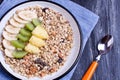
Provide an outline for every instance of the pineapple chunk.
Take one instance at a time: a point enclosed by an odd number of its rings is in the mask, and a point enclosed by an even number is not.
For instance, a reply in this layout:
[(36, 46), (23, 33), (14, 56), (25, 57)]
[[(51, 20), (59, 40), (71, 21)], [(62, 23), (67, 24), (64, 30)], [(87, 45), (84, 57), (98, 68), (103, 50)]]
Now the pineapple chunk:
[(47, 32), (43, 27), (39, 25), (39, 26), (36, 27), (32, 32), (33, 35), (42, 39), (48, 39), (49, 36), (48, 36)]
[(45, 44), (45, 41), (37, 37), (33, 36), (32, 36), (29, 41), (29, 42), (35, 46), (40, 47), (45, 46), (46, 42)]
[(29, 52), (30, 53), (40, 53), (40, 49), (37, 47), (29, 43), (28, 43), (26, 47), (25, 46), (25, 51)]

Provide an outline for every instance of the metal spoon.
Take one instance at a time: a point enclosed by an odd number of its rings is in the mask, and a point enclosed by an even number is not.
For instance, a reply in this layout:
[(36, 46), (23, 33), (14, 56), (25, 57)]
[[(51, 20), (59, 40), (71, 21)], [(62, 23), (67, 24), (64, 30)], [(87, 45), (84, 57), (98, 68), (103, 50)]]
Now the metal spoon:
[(98, 65), (98, 61), (100, 60), (101, 56), (101, 55), (105, 54), (112, 48), (113, 44), (113, 37), (111, 35), (107, 35), (105, 36), (104, 36), (98, 44), (97, 48), (99, 53), (99, 55), (97, 56), (95, 61), (93, 61), (89, 68), (83, 77), (82, 80), (91, 80), (92, 76), (96, 69)]

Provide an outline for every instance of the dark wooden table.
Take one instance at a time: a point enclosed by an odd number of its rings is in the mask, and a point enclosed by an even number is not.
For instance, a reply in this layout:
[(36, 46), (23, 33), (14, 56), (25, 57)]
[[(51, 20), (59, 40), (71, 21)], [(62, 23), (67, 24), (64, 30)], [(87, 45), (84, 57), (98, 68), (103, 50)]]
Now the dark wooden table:
[(120, 41), (119, 43), (120, 39), (120, 0), (71, 0), (73, 1), (92, 11), (98, 15), (100, 16), (100, 18), (90, 37), (89, 40), (88, 40), (82, 56), (81, 57), (79, 61), (79, 63), (71, 79), (72, 80), (81, 80), (82, 77), (85, 72), (93, 60), (98, 54), (96, 47), (98, 42), (104, 35), (108, 34), (112, 34), (114, 38), (114, 45), (111, 51), (106, 55), (102, 56), (102, 58), (96, 71), (92, 79), (93, 80), (120, 80)]

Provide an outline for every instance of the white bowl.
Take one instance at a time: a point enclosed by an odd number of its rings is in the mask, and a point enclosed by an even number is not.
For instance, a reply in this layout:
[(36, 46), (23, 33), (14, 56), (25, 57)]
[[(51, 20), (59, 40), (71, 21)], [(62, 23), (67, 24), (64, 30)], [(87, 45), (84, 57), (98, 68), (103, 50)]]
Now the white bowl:
[[(64, 66), (61, 67), (57, 72), (53, 73), (50, 75), (48, 75), (42, 78), (37, 77), (33, 77), (29, 78), (29, 79), (30, 80), (50, 80), (54, 79), (59, 78), (67, 73), (73, 68), (77, 61), (78, 57), (80, 53), (81, 45), (81, 34), (80, 27), (77, 22), (76, 20), (70, 12), (66, 9), (60, 5), (56, 3), (48, 1), (27, 1), (22, 3), (21, 3), (17, 5), (11, 9), (5, 14), (1, 20), (0, 25), (0, 33), (1, 35), (3, 28), (4, 30), (5, 25), (9, 19), (15, 12), (16, 10), (27, 7), (33, 5), (33, 6), (35, 5), (39, 5), (43, 7), (48, 7), (60, 13), (69, 21), (73, 31), (73, 48), (71, 49), (70, 54), (67, 58), (67, 60), (64, 65)], [(0, 61), (3, 67), (10, 73), (14, 76), (20, 79), (24, 80), (28, 80), (28, 79), (27, 77), (20, 75), (17, 73), (13, 72), (13, 71), (8, 64), (5, 63), (5, 60), (2, 52), (0, 50)]]

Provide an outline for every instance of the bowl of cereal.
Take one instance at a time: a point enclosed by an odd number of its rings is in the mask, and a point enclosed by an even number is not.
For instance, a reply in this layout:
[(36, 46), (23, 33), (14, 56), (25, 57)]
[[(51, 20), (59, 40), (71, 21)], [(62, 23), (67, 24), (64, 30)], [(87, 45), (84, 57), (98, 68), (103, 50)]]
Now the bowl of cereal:
[(26, 80), (30, 79), (31, 80), (50, 80), (59, 78), (64, 75), (66, 74), (73, 68), (77, 61), (80, 55), (81, 45), (81, 34), (80, 27), (78, 23), (74, 17), (67, 9), (60, 5), (56, 3), (49, 1), (26, 1), (15, 6), (6, 13), (2, 18), (0, 24), (1, 43), (0, 50), (0, 61), (3, 67), (10, 73), (14, 76), (20, 79)]

